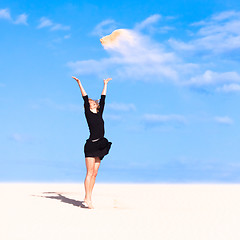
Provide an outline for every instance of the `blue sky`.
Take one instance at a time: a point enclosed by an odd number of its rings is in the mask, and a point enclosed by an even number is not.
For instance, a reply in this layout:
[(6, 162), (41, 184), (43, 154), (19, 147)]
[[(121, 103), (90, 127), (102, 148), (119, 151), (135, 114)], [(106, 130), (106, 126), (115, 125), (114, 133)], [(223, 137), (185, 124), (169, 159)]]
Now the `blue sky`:
[[(83, 181), (85, 174), (83, 146), (89, 134), (83, 111), (83, 103), (78, 86), (70, 76), (74, 75), (80, 78), (85, 89), (90, 97), (99, 98), (103, 85), (103, 78), (111, 77), (114, 79), (109, 83), (104, 115), (106, 132), (106, 137), (113, 142), (110, 154), (105, 157), (100, 168), (98, 178), (98, 182), (240, 182), (240, 153), (239, 149), (240, 133), (240, 113), (239, 109), (240, 91), (240, 7), (239, 1), (120, 1), (43, 1), (39, 2), (2, 0), (0, 4), (0, 115), (1, 119), (0, 132), (0, 181)], [(98, 40), (116, 29), (126, 29), (134, 38), (136, 45), (127, 44), (115, 49), (104, 49)]]

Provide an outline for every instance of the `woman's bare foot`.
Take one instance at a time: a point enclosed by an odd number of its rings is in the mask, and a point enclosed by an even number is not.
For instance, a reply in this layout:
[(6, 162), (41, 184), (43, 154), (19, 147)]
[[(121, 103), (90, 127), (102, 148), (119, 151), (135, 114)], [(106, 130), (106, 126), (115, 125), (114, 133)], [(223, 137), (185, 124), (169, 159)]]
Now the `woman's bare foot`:
[(92, 206), (92, 201), (85, 199), (84, 200), (84, 201), (89, 209), (94, 209), (93, 204)]

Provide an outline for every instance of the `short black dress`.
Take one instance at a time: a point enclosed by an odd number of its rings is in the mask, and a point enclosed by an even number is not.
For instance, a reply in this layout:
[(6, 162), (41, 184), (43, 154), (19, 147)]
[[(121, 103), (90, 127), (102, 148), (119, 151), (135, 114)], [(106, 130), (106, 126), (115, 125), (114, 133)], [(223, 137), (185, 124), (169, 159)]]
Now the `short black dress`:
[(83, 97), (84, 101), (85, 115), (88, 125), (90, 133), (90, 137), (86, 141), (84, 148), (85, 157), (99, 157), (101, 161), (105, 155), (107, 155), (110, 149), (112, 143), (107, 140), (104, 136), (105, 132), (104, 127), (104, 122), (102, 116), (104, 108), (106, 95), (101, 95), (100, 104), (99, 102), (100, 107), (98, 112), (97, 113), (93, 113), (90, 109), (90, 107), (88, 99), (88, 95), (84, 96)]

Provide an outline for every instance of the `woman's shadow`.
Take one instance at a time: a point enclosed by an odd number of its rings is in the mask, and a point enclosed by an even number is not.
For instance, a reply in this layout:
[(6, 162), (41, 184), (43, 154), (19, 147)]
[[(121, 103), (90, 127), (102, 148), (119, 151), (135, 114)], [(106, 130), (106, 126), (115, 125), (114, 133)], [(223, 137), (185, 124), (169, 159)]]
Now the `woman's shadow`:
[(38, 197), (43, 197), (45, 198), (58, 200), (64, 203), (70, 204), (74, 206), (84, 208), (88, 208), (88, 207), (84, 205), (84, 201), (80, 201), (68, 198), (62, 195), (62, 193), (54, 192), (44, 192), (41, 194), (48, 194), (46, 195), (42, 195)]

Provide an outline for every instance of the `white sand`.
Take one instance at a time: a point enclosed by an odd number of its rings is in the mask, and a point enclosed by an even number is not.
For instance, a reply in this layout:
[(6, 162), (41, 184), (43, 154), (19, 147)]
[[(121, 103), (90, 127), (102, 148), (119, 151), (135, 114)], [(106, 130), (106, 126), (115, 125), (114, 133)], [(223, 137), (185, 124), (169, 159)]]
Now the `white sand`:
[(83, 184), (11, 184), (1, 183), (0, 188), (1, 192), (0, 219), (0, 240), (7, 240), (49, 240), (102, 239), (107, 240), (137, 239), (188, 240), (240, 240), (240, 185), (202, 185), (144, 184), (96, 184), (93, 195), (94, 210), (78, 207), (84, 196)]

